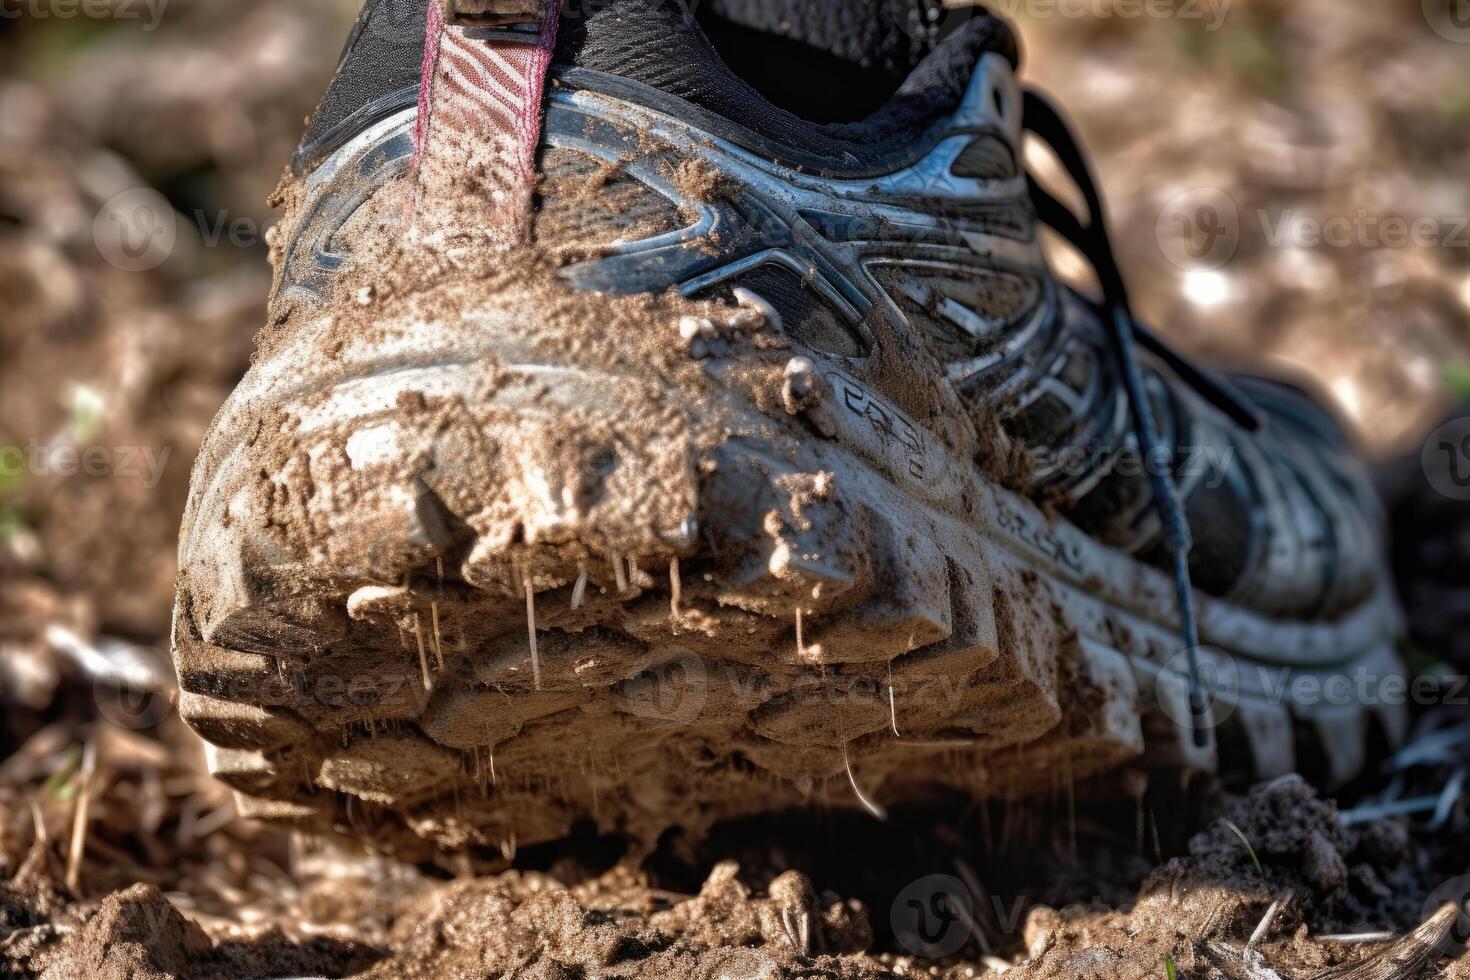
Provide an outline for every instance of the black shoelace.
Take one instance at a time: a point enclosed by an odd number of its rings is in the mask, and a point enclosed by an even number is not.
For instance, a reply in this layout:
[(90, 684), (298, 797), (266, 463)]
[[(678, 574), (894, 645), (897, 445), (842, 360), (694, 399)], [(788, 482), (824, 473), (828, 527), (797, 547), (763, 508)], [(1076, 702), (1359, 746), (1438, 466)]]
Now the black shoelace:
[(1182, 638), (1189, 659), (1190, 706), (1195, 744), (1208, 745), (1207, 717), (1209, 713), (1199, 655), (1199, 630), (1189, 566), (1193, 543), (1187, 517), (1173, 474), (1172, 455), (1159, 436), (1145, 387), (1137, 350), (1141, 346), (1155, 354), (1178, 378), (1247, 430), (1256, 431), (1263, 425), (1258, 412), (1244, 397), (1221, 380), (1198, 368), (1135, 320), (1128, 292), (1111, 244), (1104, 205), (1089, 166), (1073, 132), (1057, 108), (1041, 94), (1029, 89), (1024, 96), (1024, 127), (1049, 145), (1085, 199), (1089, 217), (1086, 224), (1028, 174), (1028, 185), (1040, 220), (1072, 244), (1092, 264), (1102, 289), (1107, 332), (1129, 402), (1135, 436), (1148, 470), (1154, 503), (1161, 522), (1165, 547), (1172, 560)]

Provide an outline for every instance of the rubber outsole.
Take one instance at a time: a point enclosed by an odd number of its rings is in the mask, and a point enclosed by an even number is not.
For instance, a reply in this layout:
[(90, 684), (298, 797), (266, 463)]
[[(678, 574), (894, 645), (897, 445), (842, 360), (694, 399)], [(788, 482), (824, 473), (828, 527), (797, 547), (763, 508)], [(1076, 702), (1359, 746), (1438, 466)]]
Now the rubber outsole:
[(487, 392), (484, 364), (446, 364), (442, 353), (423, 348), (357, 365), (313, 390), (283, 394), (249, 383), (216, 427), (186, 520), (174, 638), (183, 716), (209, 744), (210, 770), (240, 792), (245, 814), (307, 826), (344, 830), (408, 857), (468, 848), (492, 857), (567, 834), (580, 819), (651, 842), (660, 832), (792, 805), (881, 806), (948, 785), (982, 796), (1037, 794), (1127, 766), (1269, 775), (1316, 766), (1331, 783), (1361, 771), (1371, 739), (1398, 740), (1407, 716), (1382, 687), (1403, 672), (1393, 648), (1399, 620), (1390, 590), (1336, 623), (1282, 623), (1202, 595), (1201, 619), (1217, 724), (1192, 730), (1168, 579), (983, 479), (895, 406), (841, 371), (799, 358), (758, 371), (729, 360), (700, 366), (718, 391), (764, 389), (767, 398), (717, 396), (696, 414), (635, 379), (503, 357)]

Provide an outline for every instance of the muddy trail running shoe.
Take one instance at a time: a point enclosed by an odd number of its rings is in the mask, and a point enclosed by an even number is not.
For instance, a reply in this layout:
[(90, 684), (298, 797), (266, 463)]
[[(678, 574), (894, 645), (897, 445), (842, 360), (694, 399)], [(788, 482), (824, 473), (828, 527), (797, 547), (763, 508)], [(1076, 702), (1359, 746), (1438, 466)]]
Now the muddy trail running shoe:
[[(1376, 498), (1339, 428), (1292, 387), (1201, 372), (1133, 322), (1086, 164), (1060, 115), (1017, 84), (1017, 43), (998, 18), (901, 0), (848, 3), (622, 0), (557, 12), (534, 0), (370, 1), (279, 193), (287, 214), (272, 236), (276, 286), (254, 366), (217, 419), (197, 466), (182, 541), (174, 641), (183, 715), (207, 742), (209, 763), (254, 816), (347, 830), (408, 858), (456, 850), (492, 860), (589, 822), (649, 842), (662, 830), (791, 806), (882, 807), (958, 790), (982, 797), (1052, 792), (1102, 773), (1193, 770), (1264, 777), (1297, 769), (1340, 783), (1361, 770), (1370, 745), (1403, 732), (1398, 611), (1386, 579)], [(1091, 209), (1080, 218), (1024, 173), (1020, 148), (1026, 131), (1051, 144)], [(1066, 287), (1047, 270), (1039, 225), (1069, 238), (1097, 269), (1101, 299)]]

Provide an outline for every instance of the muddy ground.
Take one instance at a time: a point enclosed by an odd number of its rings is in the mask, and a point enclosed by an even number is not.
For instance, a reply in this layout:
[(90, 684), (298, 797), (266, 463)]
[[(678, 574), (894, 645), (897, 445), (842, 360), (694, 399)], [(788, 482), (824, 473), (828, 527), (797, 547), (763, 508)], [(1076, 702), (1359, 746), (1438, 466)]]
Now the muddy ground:
[[(1465, 506), (1433, 493), (1414, 459), (1433, 423), (1470, 391), (1470, 248), (1455, 245), (1453, 215), (1469, 214), (1470, 53), (1434, 5), (1236, 0), (1216, 32), (1207, 18), (1122, 16), (1122, 5), (1011, 4), (1030, 52), (1031, 76), (1064, 97), (1096, 151), (1140, 307), (1191, 351), (1303, 371), (1331, 393), (1378, 457), (1398, 502), (1400, 582), (1410, 605), (1411, 659), (1427, 678), (1412, 748), (1357, 784), (1325, 794), (1292, 777), (1252, 789), (1154, 774), (1106, 795), (1091, 787), (1029, 803), (949, 801), (875, 821), (849, 813), (792, 813), (722, 828), (704, 842), (670, 837), (651, 855), (588, 836), (507, 856), (515, 868), (492, 878), (451, 867), (396, 868), (339, 842), (306, 839), (240, 819), (173, 710), (166, 653), (176, 534), (191, 458), (215, 409), (246, 366), (268, 288), (266, 198), (331, 66), (356, 6), (349, 0), (172, 0), (152, 30), (142, 4), (114, 3), (109, 18), (64, 16), (76, 6), (38, 0), (23, 18), (0, 18), (0, 446), (20, 449), (26, 465), (0, 473), (0, 918), (0, 973), (70, 977), (872, 977), (892, 975), (1062, 977), (1470, 977), (1461, 928), (1436, 911), (1470, 891), (1463, 675), (1470, 559)], [(1442, 239), (1399, 246), (1365, 231), (1340, 248), (1281, 244), (1273, 228), (1358, 214), (1444, 219)], [(178, 214), (171, 250), (119, 255), (105, 229), (133, 219), (138, 188), (164, 193)], [(1180, 252), (1182, 230), (1222, 213), (1219, 190), (1236, 213), (1223, 253)]]

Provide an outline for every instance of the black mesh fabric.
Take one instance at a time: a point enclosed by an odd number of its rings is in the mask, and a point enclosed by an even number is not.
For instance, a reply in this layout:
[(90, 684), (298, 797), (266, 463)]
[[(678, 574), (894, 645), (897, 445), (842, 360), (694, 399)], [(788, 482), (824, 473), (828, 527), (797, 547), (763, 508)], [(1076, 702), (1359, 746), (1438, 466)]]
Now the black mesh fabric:
[[(783, 73), (803, 85), (822, 84), (837, 99), (843, 86), (843, 79), (815, 80), (805, 73), (791, 74), (794, 57), (741, 58), (747, 77), (735, 74), (682, 0), (617, 0), (563, 20), (556, 59), (557, 66), (630, 80), (701, 108), (780, 143), (814, 154), (861, 159), (873, 155), (875, 147), (908, 145), (960, 102), (980, 55), (995, 50), (1015, 62), (1019, 59), (1013, 34), (1002, 21), (976, 8), (951, 35), (943, 39), (905, 76), (897, 79), (887, 101), (872, 114), (856, 122), (825, 124), (802, 118), (782, 106), (781, 85), (757, 76), (762, 72)], [(897, 57), (898, 41), (879, 41), (878, 51), (889, 50), (888, 61)], [(805, 44), (803, 31), (794, 27), (780, 38)], [(818, 57), (834, 45), (807, 46), (807, 57)], [(924, 54), (928, 46), (920, 44), (899, 63)], [(834, 112), (825, 113), (835, 119), (849, 114)]]
[(425, 40), (427, 0), (367, 0), (343, 52), (337, 73), (313, 116), (292, 163), (298, 173), (311, 168), (345, 140), (393, 111), (414, 104), (420, 77)]
[[(814, 156), (862, 161), (911, 142), (960, 101), (979, 55), (994, 50), (1017, 62), (1015, 39), (1004, 23), (978, 7), (950, 9), (933, 0), (702, 0), (698, 20), (683, 0), (602, 0), (584, 4), (564, 4), (556, 62), (559, 70), (577, 69), (626, 79), (701, 108), (739, 126)], [(312, 118), (292, 165), (299, 173), (309, 169), (348, 138), (389, 113), (412, 104), (422, 61), (427, 0), (367, 0), (342, 56), (337, 75)]]
[(784, 333), (806, 347), (821, 353), (846, 357), (858, 357), (866, 353), (856, 336), (826, 302), (818, 296), (790, 269), (772, 263), (748, 271), (737, 278), (700, 296), (733, 303), (733, 288), (742, 287), (755, 292), (775, 307), (781, 317)]
[(946, 8), (940, 0), (705, 0), (696, 7), (700, 20), (706, 22), (721, 20), (771, 35), (778, 35), (862, 67), (902, 76), (913, 70), (944, 36), (971, 16), (982, 13), (979, 7)]
[(620, 169), (597, 158), (571, 150), (557, 148), (546, 152), (541, 161), (542, 183), (538, 190), (534, 232), (539, 243), (563, 261), (580, 261), (604, 255), (618, 242), (648, 239), (677, 230), (683, 222), (674, 203)]
[(1017, 177), (1019, 170), (1015, 155), (1005, 141), (993, 134), (985, 134), (975, 139), (959, 156), (952, 167), (952, 172), (955, 176), (988, 180), (1005, 180)]

